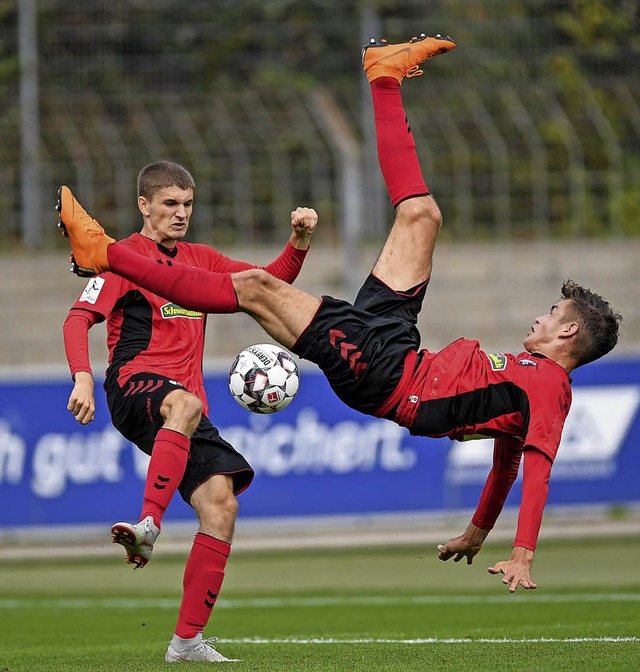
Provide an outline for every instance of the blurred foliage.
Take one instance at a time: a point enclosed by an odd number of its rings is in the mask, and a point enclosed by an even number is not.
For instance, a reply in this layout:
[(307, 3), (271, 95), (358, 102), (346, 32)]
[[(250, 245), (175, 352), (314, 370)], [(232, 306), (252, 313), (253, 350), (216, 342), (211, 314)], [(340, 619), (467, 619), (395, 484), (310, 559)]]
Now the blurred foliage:
[[(358, 55), (364, 25), (376, 27), (392, 42), (422, 31), (454, 35), (460, 46), (452, 55), (428, 65), (429, 86), (413, 87), (405, 103), (430, 148), (442, 148), (443, 157), (433, 178), (444, 210), (457, 214), (460, 154), (454, 148), (453, 130), (467, 148), (472, 222), (456, 221), (452, 235), (498, 236), (508, 216), (510, 235), (528, 237), (546, 216), (542, 230), (561, 236), (637, 235), (639, 112), (640, 3), (627, 0), (436, 0), (432, 2), (375, 0), (347, 3), (337, 0), (244, 0), (192, 0), (180, 3), (173, 0), (42, 0), (38, 3), (40, 72), (45, 180), (77, 179), (86, 146), (90, 148), (91, 177), (96, 189), (95, 204), (102, 210), (122, 206), (108, 186), (122, 177), (113, 166), (131, 161), (131, 177), (160, 147), (192, 168), (211, 211), (230, 223), (227, 237), (233, 241), (240, 210), (231, 182), (230, 154), (246, 151), (251, 159), (252, 230), (256, 239), (271, 238), (278, 196), (279, 160), (287, 160), (291, 185), (282, 198), (317, 199), (335, 212), (335, 164), (322, 171), (312, 163), (326, 161), (315, 138), (309, 95), (319, 84), (329, 90), (358, 134), (362, 135), (361, 78)], [(15, 186), (19, 177), (19, 99), (15, 1), (0, 0), (0, 86), (6, 101), (0, 116), (5, 139), (0, 148), (5, 180)], [(535, 180), (540, 178), (532, 133), (544, 144), (548, 202), (536, 210)], [(232, 141), (235, 129), (221, 126), (222, 108), (240, 128), (244, 150)], [(225, 147), (212, 157), (199, 148), (200, 139)], [(327, 186), (310, 184), (311, 174), (326, 176)], [(4, 227), (17, 223), (18, 202)], [(507, 196), (500, 195), (500, 179), (509, 183)], [(438, 115), (446, 115), (456, 126), (452, 131)], [(422, 121), (426, 109), (434, 114), (434, 121)], [(185, 144), (187, 129), (198, 140)]]

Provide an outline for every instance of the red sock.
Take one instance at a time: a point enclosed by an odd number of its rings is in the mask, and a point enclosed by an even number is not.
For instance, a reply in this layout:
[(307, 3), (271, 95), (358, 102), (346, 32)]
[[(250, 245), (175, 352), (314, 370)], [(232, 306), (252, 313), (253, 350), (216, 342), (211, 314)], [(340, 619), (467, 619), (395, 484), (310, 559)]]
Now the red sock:
[(391, 77), (381, 77), (370, 83), (372, 96), (377, 140), (377, 149), (380, 166), (393, 206), (397, 206), (401, 201), (411, 197), (428, 194), (429, 190), (424, 180), (416, 151), (416, 146), (402, 102), (400, 82)]
[(187, 309), (200, 311), (206, 313), (229, 313), (236, 312), (238, 308), (237, 298), (229, 273), (216, 273), (175, 262), (165, 264), (136, 253), (115, 242), (107, 247), (107, 257), (111, 271), (132, 282)]
[(223, 581), (226, 563), (231, 549), (231, 545), (223, 541), (202, 533), (197, 533), (186, 564), (183, 582), (183, 595), (175, 634), (184, 639), (192, 638), (204, 629), (208, 622)]
[(160, 528), (162, 518), (177, 488), (183, 477), (190, 450), (190, 439), (177, 431), (162, 428), (157, 432), (146, 477), (141, 520), (148, 516), (152, 516), (156, 525)]

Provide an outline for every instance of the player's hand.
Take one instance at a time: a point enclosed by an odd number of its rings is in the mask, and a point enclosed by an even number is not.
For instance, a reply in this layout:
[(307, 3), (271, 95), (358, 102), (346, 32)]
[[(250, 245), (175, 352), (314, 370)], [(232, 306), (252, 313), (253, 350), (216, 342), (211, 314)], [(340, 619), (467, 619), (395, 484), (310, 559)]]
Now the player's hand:
[(293, 230), (293, 234), (307, 242), (316, 229), (318, 218), (317, 212), (313, 208), (299, 207), (291, 213), (291, 225)]
[(445, 561), (450, 560), (453, 556), (454, 562), (459, 562), (465, 557), (468, 565), (472, 564), (473, 558), (481, 549), (481, 545), (474, 544), (470, 544), (468, 540), (465, 540), (464, 535), (450, 539), (446, 544), (437, 546), (439, 559)]
[(92, 375), (86, 372), (78, 372), (75, 376), (75, 384), (68, 402), (67, 409), (72, 412), (77, 421), (81, 424), (87, 424), (94, 420), (95, 412), (94, 383)]
[(512, 593), (520, 586), (525, 589), (537, 589), (537, 584), (532, 581), (530, 572), (533, 561), (534, 551), (520, 547), (513, 547), (510, 560), (497, 562), (494, 566), (488, 568), (488, 572), (492, 574), (503, 574), (502, 584), (509, 586), (509, 592)]
[(462, 535), (450, 539), (446, 544), (437, 546), (439, 559), (445, 561), (453, 557), (454, 562), (459, 562), (465, 557), (468, 565), (472, 564), (474, 556), (480, 552), (483, 543), (490, 531), (480, 529), (469, 523), (468, 527)]

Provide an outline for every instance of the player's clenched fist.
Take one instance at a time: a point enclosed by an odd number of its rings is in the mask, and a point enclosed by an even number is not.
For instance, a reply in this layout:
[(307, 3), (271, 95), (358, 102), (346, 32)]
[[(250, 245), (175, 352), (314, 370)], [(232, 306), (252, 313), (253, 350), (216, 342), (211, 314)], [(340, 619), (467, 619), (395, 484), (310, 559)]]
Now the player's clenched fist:
[(305, 235), (310, 236), (315, 230), (318, 220), (318, 214), (313, 208), (299, 207), (291, 212), (291, 224), (294, 232), (300, 235)]

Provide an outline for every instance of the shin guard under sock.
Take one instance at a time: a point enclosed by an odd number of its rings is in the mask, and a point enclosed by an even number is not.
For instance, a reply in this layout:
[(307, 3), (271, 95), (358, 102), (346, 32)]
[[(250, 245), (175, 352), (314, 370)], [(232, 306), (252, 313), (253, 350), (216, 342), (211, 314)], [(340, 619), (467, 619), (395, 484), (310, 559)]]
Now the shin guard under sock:
[(190, 439), (177, 431), (162, 428), (158, 431), (153, 447), (145, 484), (141, 520), (151, 515), (156, 526), (161, 527), (162, 517), (182, 479), (190, 452)]
[(175, 635), (185, 639), (192, 638), (204, 629), (208, 622), (223, 581), (226, 563), (231, 549), (231, 545), (223, 541), (199, 532), (195, 537), (185, 569), (183, 584), (183, 595)]

